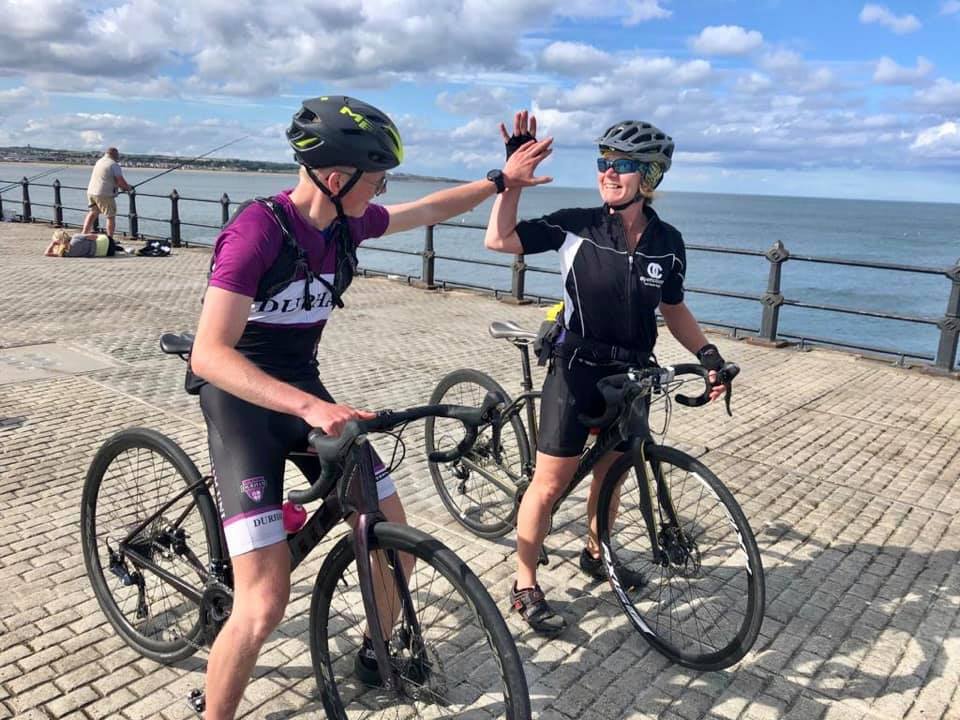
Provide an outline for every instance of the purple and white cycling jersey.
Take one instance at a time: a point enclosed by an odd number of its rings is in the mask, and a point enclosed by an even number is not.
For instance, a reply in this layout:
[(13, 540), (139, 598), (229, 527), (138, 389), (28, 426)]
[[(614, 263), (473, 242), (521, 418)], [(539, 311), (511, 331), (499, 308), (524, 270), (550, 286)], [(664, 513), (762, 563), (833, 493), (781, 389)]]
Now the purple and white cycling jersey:
[[(260, 203), (252, 203), (221, 233), (216, 242), (209, 285), (253, 298), (244, 331), (235, 348), (264, 372), (329, 402), (335, 402), (319, 380), (316, 359), (317, 345), (334, 305), (325, 285), (314, 278), (309, 287), (312, 300), (310, 311), (303, 307), (306, 277), (296, 277), (286, 288), (263, 300), (256, 300), (258, 285), (279, 255), (285, 239), (273, 213)], [(207, 424), (211, 459), (220, 500), (220, 510), (231, 557), (285, 541), (281, 510), (285, 461), (289, 450), (303, 446), (310, 428), (301, 418), (254, 405), (206, 383), (200, 391), (200, 402)], [(274, 198), (285, 210), (291, 231), (306, 254), (313, 273), (333, 283), (337, 244), (327, 231), (315, 229), (295, 208), (287, 190)], [(381, 236), (388, 226), (389, 214), (383, 206), (369, 205), (362, 217), (348, 219), (351, 237), (358, 245), (367, 238)], [(397, 492), (392, 479), (377, 457), (376, 470), (383, 474), (376, 485), (381, 500)], [(321, 471), (315, 456), (291, 459), (309, 479)]]
[[(270, 375), (286, 381), (302, 380), (317, 376), (315, 353), (324, 327), (334, 306), (327, 288), (317, 280), (310, 284), (311, 310), (303, 309), (305, 277), (297, 277), (293, 282), (270, 298), (252, 301), (246, 327), (236, 349)], [(254, 298), (259, 282), (276, 260), (283, 244), (283, 236), (271, 211), (258, 203), (252, 203), (221, 233), (216, 242), (209, 285)], [(289, 189), (274, 197), (287, 213), (291, 230), (306, 253), (312, 272), (332, 284), (336, 257), (336, 245), (328, 230), (318, 230), (303, 217), (292, 203)], [(368, 238), (381, 236), (388, 227), (389, 214), (383, 206), (370, 204), (362, 217), (348, 219), (351, 237), (358, 245)]]

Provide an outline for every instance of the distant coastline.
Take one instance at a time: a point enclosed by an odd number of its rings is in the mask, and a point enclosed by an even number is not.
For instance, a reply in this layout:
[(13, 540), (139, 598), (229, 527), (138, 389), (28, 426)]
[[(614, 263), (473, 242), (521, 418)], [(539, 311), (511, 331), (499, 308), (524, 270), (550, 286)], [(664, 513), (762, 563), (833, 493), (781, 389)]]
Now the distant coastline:
[[(195, 160), (189, 157), (147, 154), (135, 154), (121, 153), (121, 166), (128, 168), (165, 170), (182, 165), (184, 170), (294, 175), (298, 170), (298, 164), (228, 158), (203, 158)], [(27, 147), (0, 147), (0, 163), (15, 163), (57, 166), (92, 166), (101, 155), (102, 151), (82, 151), (45, 148)], [(452, 178), (418, 175), (392, 171), (389, 175), (392, 180), (402, 180), (425, 181), (458, 184), (466, 181)]]

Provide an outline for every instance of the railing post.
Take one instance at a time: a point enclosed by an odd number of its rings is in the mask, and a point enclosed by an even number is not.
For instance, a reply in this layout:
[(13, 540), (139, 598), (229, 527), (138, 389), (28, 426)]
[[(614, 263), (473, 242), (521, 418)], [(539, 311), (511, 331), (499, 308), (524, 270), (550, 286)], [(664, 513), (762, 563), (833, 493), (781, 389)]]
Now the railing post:
[(54, 222), (56, 227), (63, 227), (63, 209), (61, 195), (61, 184), (59, 179), (55, 179), (52, 185), (54, 193)]
[(32, 211), (29, 192), (29, 179), (25, 176), (21, 179), (22, 193), (22, 222), (32, 222)]
[(180, 232), (181, 230), (179, 212), (179, 194), (174, 188), (170, 194), (171, 207), (170, 224), (171, 242), (173, 247), (181, 247), (181, 237)]
[(220, 200), (221, 206), (221, 228), (225, 226), (229, 220), (230, 212), (230, 199), (227, 193), (224, 192)]
[(128, 192), (129, 198), (129, 212), (128, 210), (130, 236), (135, 239), (139, 237), (139, 224), (138, 213), (136, 203), (136, 188), (132, 186)]
[(435, 289), (435, 274), (434, 225), (429, 225), (425, 227), (424, 242), (424, 248), (422, 254), (422, 264), (420, 280), (416, 285), (424, 289)]
[(2, 193), (0, 193), (0, 220), (1, 222), (4, 218)]
[(527, 304), (531, 302), (530, 300), (525, 298), (525, 280), (526, 266), (523, 254), (516, 254), (512, 268), (511, 292), (509, 297), (503, 297), (504, 301), (515, 304)]
[(760, 329), (758, 337), (762, 340), (771, 343), (778, 343), (777, 337), (780, 308), (784, 301), (781, 291), (782, 263), (789, 259), (789, 253), (784, 246), (778, 239), (771, 248), (765, 254), (770, 264), (767, 289), (761, 300), (763, 306)]
[(949, 372), (954, 369), (960, 334), (960, 259), (956, 265), (946, 273), (952, 284), (944, 319), (938, 323), (940, 330), (940, 338), (935, 363), (936, 368)]

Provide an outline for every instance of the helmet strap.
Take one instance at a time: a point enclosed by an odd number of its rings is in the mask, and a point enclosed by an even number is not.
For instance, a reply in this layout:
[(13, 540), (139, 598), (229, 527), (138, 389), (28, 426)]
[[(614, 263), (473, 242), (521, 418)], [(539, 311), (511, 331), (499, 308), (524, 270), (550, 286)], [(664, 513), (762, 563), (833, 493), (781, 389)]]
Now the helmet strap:
[(621, 211), (631, 206), (637, 202), (643, 200), (644, 196), (641, 192), (638, 192), (633, 199), (621, 204), (617, 205), (608, 205), (609, 208), (615, 211)]
[(342, 199), (353, 187), (359, 180), (363, 173), (361, 170), (356, 170), (337, 194), (333, 195), (332, 191), (316, 176), (310, 167), (303, 165), (306, 172), (314, 184), (329, 198), (336, 208), (338, 220), (346, 220), (346, 215), (342, 206)]

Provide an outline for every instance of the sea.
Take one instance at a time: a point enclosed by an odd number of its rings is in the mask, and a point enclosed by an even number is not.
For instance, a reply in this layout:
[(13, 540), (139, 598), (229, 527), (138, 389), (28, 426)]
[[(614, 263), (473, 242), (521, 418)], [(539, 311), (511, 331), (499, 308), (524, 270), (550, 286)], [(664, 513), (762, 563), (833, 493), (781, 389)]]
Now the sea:
[[(938, 320), (944, 317), (952, 287), (945, 271), (960, 264), (960, 204), (946, 204), (676, 192), (665, 189), (654, 202), (660, 217), (680, 229), (688, 246), (765, 252), (779, 241), (794, 256), (863, 261), (939, 269), (942, 274), (919, 274), (790, 259), (783, 266), (781, 291), (788, 301)], [(233, 204), (294, 186), (296, 175), (179, 170), (150, 181), (136, 191), (141, 233), (169, 236), (170, 192), (175, 189), (181, 198), (179, 205), (183, 239), (195, 244), (213, 244), (217, 231), (221, 214), (220, 198), (226, 193)], [(762, 306), (758, 299), (740, 299), (701, 292), (708, 290), (761, 296), (767, 286), (770, 264), (764, 257), (688, 249), (687, 303), (699, 321), (724, 327), (737, 327), (740, 336), (759, 330)], [(779, 332), (793, 339), (828, 339), (870, 350), (881, 350), (910, 357), (932, 359), (938, 347), (939, 328), (902, 319), (883, 319), (787, 305), (780, 309)], [(486, 224), (492, 201), (437, 228), (434, 239), (437, 256), (500, 263), (503, 267), (437, 259), (436, 279), (510, 290), (512, 257), (484, 250), (483, 231), (466, 226)], [(401, 276), (420, 276), (421, 258), (378, 249), (422, 251), (425, 233), (422, 229), (369, 241), (360, 251), (361, 266)], [(30, 190), (35, 216), (52, 217), (52, 196), (51, 182), (59, 179), (63, 198), (67, 223), (82, 223), (89, 168), (69, 167), (38, 179)], [(561, 208), (599, 205), (596, 189), (543, 186), (523, 191), (519, 216), (530, 219)], [(5, 216), (19, 212), (20, 187), (3, 190), (10, 183), (53, 169), (49, 165), (0, 164), (0, 188)], [(380, 201), (387, 205), (415, 199), (451, 185), (437, 181), (392, 179)], [(532, 296), (561, 297), (559, 276), (540, 271), (527, 273), (526, 292)], [(525, 257), (528, 265), (545, 270), (558, 269), (557, 253)], [(160, 170), (127, 168), (124, 175), (133, 185), (156, 175)], [(118, 197), (119, 213), (127, 212), (127, 196)], [(118, 217), (119, 229), (127, 230), (126, 218)], [(504, 306), (501, 319), (509, 319), (509, 308)]]

